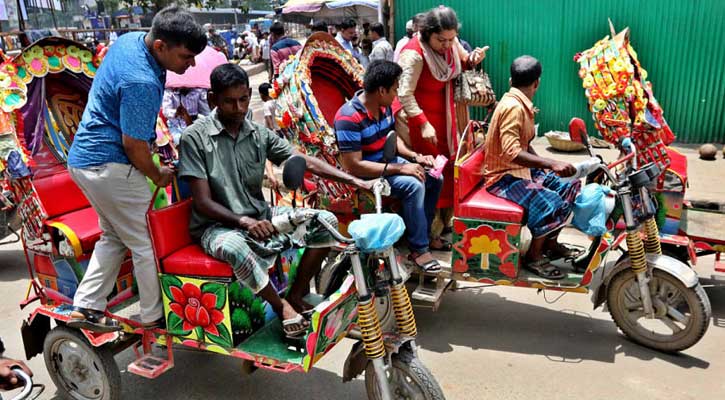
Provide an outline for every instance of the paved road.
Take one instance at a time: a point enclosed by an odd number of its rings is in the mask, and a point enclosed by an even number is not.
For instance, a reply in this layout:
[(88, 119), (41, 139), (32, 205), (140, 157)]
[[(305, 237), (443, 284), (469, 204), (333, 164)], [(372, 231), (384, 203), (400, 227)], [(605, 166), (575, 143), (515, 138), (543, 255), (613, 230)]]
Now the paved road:
[[(465, 290), (447, 293), (439, 310), (435, 313), (423, 308), (416, 308), (420, 335), (421, 357), (438, 379), (448, 399), (528, 399), (538, 397), (569, 399), (577, 397), (631, 399), (686, 399), (721, 398), (725, 390), (725, 348), (725, 289), (707, 289), (713, 304), (714, 319), (703, 341), (681, 355), (661, 354), (633, 344), (620, 335), (606, 312), (592, 311), (588, 296), (568, 294), (554, 304), (547, 304), (544, 297), (529, 289), (488, 288)], [(151, 381), (126, 373), (125, 368), (133, 359), (129, 349), (116, 357), (122, 373), (123, 399), (251, 399), (262, 398), (293, 399), (365, 399), (364, 381), (358, 379), (345, 385), (341, 381), (342, 365), (353, 342), (347, 340), (332, 351), (311, 373), (284, 375), (260, 370), (249, 376), (241, 375), (241, 363), (231, 358), (185, 351), (176, 351), (176, 367), (156, 380)], [(0, 248), (0, 291), (5, 302), (0, 305), (0, 334), (8, 347), (7, 356), (23, 357), (19, 329), (22, 318), (28, 314), (16, 306), (25, 293), (29, 281), (20, 245), (8, 245)], [(36, 379), (48, 387), (42, 399), (58, 399), (41, 358), (35, 357), (28, 363), (36, 374)], [(546, 299), (555, 300), (555, 294), (547, 294)]]

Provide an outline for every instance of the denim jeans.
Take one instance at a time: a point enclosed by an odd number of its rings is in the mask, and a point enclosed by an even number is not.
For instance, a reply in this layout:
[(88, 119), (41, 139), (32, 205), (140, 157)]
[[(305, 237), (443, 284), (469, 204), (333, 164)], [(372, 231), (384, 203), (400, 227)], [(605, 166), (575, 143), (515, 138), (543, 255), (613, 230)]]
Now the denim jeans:
[[(402, 217), (406, 226), (406, 234), (410, 250), (419, 253), (428, 251), (430, 230), (433, 221), (437, 203), (443, 183), (443, 177), (436, 179), (427, 174), (425, 182), (420, 182), (416, 177), (405, 175), (393, 175), (386, 178), (391, 187), (391, 195), (402, 202)], [(409, 162), (399, 156), (395, 163), (404, 164)]]

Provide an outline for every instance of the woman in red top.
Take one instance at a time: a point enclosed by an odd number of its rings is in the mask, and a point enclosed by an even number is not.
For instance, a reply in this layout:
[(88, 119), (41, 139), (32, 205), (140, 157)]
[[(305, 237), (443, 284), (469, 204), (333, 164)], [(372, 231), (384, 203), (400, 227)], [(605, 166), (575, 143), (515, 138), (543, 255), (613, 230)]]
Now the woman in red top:
[[(409, 139), (413, 150), (421, 154), (434, 156), (443, 155), (449, 159), (444, 171), (444, 185), (437, 205), (446, 227), (450, 225), (450, 210), (453, 206), (453, 164), (457, 147), (458, 128), (456, 124), (456, 119), (453, 89), (454, 78), (461, 74), (463, 69), (469, 69), (479, 64), (484, 58), (488, 47), (478, 48), (469, 53), (462, 47), (457, 37), (459, 25), (455, 11), (449, 7), (441, 6), (427, 12), (418, 34), (411, 39), (401, 52), (399, 62), (403, 69), (398, 92), (399, 100), (402, 106), (409, 129)], [(437, 239), (441, 232), (433, 232), (432, 249), (446, 249), (450, 246)]]

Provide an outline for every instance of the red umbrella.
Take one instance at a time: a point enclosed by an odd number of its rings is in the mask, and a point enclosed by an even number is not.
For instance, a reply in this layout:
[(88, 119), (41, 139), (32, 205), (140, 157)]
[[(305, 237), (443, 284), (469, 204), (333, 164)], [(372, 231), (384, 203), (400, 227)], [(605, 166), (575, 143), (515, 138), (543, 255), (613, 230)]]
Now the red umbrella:
[(210, 75), (213, 69), (218, 66), (227, 63), (227, 59), (221, 52), (217, 51), (211, 47), (207, 46), (201, 53), (197, 55), (195, 59), (196, 65), (189, 68), (182, 76), (171, 71), (167, 71), (166, 84), (166, 88), (210, 88)]

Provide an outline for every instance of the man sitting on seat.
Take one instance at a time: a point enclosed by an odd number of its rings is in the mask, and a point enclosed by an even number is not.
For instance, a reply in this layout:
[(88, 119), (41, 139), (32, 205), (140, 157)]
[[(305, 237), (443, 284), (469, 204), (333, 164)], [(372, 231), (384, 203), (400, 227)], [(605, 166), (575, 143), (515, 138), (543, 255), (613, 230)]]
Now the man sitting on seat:
[[(183, 133), (180, 149), (179, 176), (189, 180), (194, 200), (190, 229), (193, 238), (199, 242), (208, 255), (230, 263), (237, 278), (270, 304), (283, 323), (285, 333), (291, 338), (304, 334), (309, 322), (302, 316), (313, 307), (302, 299), (309, 291), (310, 280), (318, 271), (331, 246), (336, 243), (328, 231), (317, 220), (312, 220), (303, 240), (293, 240), (290, 235), (277, 234), (271, 222), (271, 217), (292, 211), (290, 207), (270, 207), (263, 197), (262, 184), (267, 159), (278, 165), (294, 154), (290, 144), (272, 131), (245, 118), (251, 97), (248, 76), (242, 68), (233, 64), (223, 64), (214, 69), (211, 75), (211, 90), (208, 97), (214, 109), (210, 115), (197, 121)], [(268, 279), (268, 269), (281, 251), (294, 245), (306, 247), (296, 278), (286, 299), (280, 298)], [(371, 184), (349, 175), (317, 159), (304, 156), (311, 173), (369, 190)], [(336, 228), (338, 219), (330, 212), (320, 211), (318, 217)]]
[[(337, 111), (334, 123), (343, 166), (349, 171), (353, 171), (358, 176), (368, 178), (377, 178), (383, 174), (384, 164), (382, 160), (383, 148), (388, 132), (394, 129), (395, 123), (391, 105), (396, 96), (399, 80), (402, 70), (400, 66), (390, 61), (379, 60), (371, 63), (364, 76), (364, 90), (360, 91)], [(407, 147), (402, 140), (398, 139), (397, 151), (400, 157), (388, 166), (385, 171), (387, 180), (391, 187), (392, 195), (402, 201), (402, 215), (406, 226), (408, 243), (411, 251), (410, 260), (426, 272), (435, 273), (440, 272), (440, 266), (429, 250), (430, 240), (430, 229), (442, 184), (442, 178), (434, 178), (427, 174), (424, 167), (433, 167), (434, 157), (417, 154)]]
[(533, 239), (525, 259), (525, 266), (540, 276), (550, 279), (560, 279), (565, 276), (559, 269), (550, 264), (550, 260), (574, 256), (576, 252), (558, 243), (557, 238), (572, 209), (571, 205), (580, 188), (580, 181), (565, 183), (559, 178), (573, 175), (577, 170), (571, 164), (538, 156), (531, 145), (535, 135), (534, 115), (536, 111), (531, 101), (539, 87), (542, 68), (538, 60), (530, 56), (521, 56), (514, 60), (510, 68), (510, 90), (502, 98), (494, 112), (486, 139), (484, 150), (486, 155), (483, 167), (487, 190), (493, 194), (521, 205), (527, 212), (527, 225), (532, 233)]

